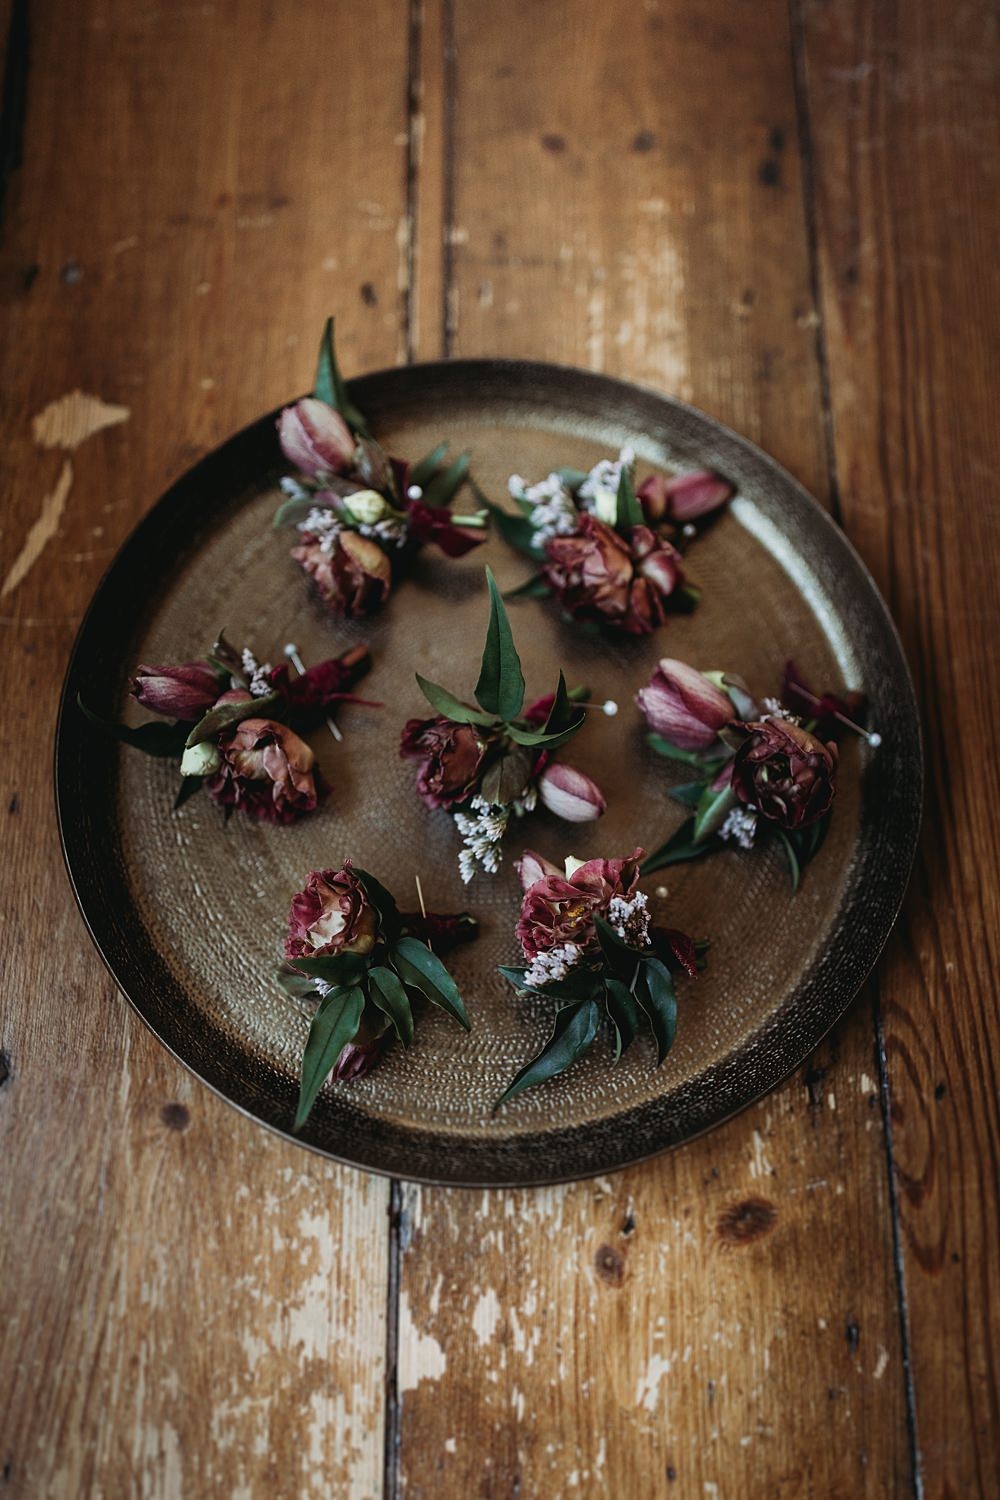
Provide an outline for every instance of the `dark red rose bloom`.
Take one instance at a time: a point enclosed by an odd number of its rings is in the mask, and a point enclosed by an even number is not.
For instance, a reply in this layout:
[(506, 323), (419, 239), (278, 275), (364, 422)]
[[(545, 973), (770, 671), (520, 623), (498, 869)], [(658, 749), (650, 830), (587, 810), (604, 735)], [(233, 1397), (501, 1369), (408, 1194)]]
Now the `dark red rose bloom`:
[(220, 683), (220, 676), (205, 662), (193, 662), (175, 665), (138, 665), (130, 690), (137, 701), (152, 712), (182, 721), (194, 723), (212, 708), (218, 698)]
[(448, 808), (464, 802), (474, 793), (491, 737), (474, 726), (454, 723), (440, 715), (426, 720), (411, 719), (404, 727), (401, 738), (400, 756), (421, 761), (417, 774), (417, 791), (427, 806)]
[(304, 889), (293, 897), (289, 917), (289, 935), (286, 941), (286, 957), (292, 961), (297, 957), (310, 957), (318, 954), (369, 953), (374, 945), (377, 918), (363, 886), (348, 860), (340, 870), (328, 869), (310, 872)]
[(663, 600), (684, 582), (680, 556), (675, 549), (644, 526), (633, 527), (628, 540), (588, 512), (582, 516), (579, 531), (573, 535), (553, 538), (546, 543), (545, 577), (572, 618), (608, 624), (634, 635), (648, 634), (665, 620)]
[(206, 782), (210, 792), (220, 804), (241, 808), (259, 819), (285, 825), (314, 810), (328, 789), (317, 767), (312, 749), (286, 726), (273, 720), (249, 718), (243, 721), (218, 741), (222, 767)]
[(627, 899), (632, 895), (639, 878), (639, 864), (645, 851), (638, 847), (627, 859), (597, 860), (582, 863), (569, 878), (554, 870), (542, 876), (525, 891), (516, 932), (526, 959), (533, 960), (539, 953), (570, 943), (579, 947), (593, 946), (597, 939), (594, 916), (606, 914), (610, 900), (617, 896)]
[(738, 726), (747, 736), (735, 755), (732, 767), (732, 786), (740, 802), (757, 808), (761, 816), (787, 830), (809, 827), (830, 808), (836, 789), (837, 750), (834, 742), (824, 743), (799, 726), (785, 719), (774, 718)]
[(309, 575), (319, 595), (332, 613), (359, 619), (379, 609), (391, 590), (392, 576), (389, 558), (377, 543), (357, 532), (345, 529), (336, 534), (328, 548), (311, 532), (303, 531), (301, 543), (292, 549), (291, 555)]
[(469, 529), (458, 526), (453, 522), (450, 510), (445, 506), (431, 506), (422, 500), (412, 500), (407, 505), (407, 519), (411, 537), (419, 544), (434, 543), (449, 557), (456, 558), (466, 554), (485, 541), (487, 534), (484, 529)]
[(345, 698), (350, 698), (350, 690), (371, 668), (371, 657), (369, 649), (366, 645), (357, 645), (338, 657), (315, 664), (300, 675), (292, 676), (287, 665), (283, 663), (270, 670), (268, 680), (272, 688), (283, 696), (291, 708), (304, 713), (319, 713)]
[(843, 699), (831, 693), (815, 694), (791, 659), (785, 665), (781, 694), (781, 700), (787, 708), (806, 719), (815, 721), (814, 732), (823, 742), (837, 737), (846, 727), (835, 717), (839, 713), (858, 724), (864, 724), (867, 702), (864, 693), (854, 691), (846, 693)]

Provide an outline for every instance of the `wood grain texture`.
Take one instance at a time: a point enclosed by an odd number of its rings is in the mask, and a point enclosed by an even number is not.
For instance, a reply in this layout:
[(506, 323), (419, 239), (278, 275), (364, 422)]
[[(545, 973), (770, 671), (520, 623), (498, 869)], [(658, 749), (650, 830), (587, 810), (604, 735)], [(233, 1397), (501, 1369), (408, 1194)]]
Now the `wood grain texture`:
[(998, 127), (996, 11), (988, 5), (816, 3), (806, 0), (801, 9), (801, 52), (813, 139), (816, 211), (837, 465), (845, 525), (869, 563), (901, 626), (925, 715), (929, 771), (923, 842), (911, 893), (880, 978), (921, 1475), (927, 1497), (994, 1494), (1000, 1473), (1000, 1373), (998, 1369), (1000, 1128), (996, 1058), (1000, 867), (995, 810), (1000, 789), (996, 747), (998, 668), (995, 576), (1000, 559), (1000, 512), (994, 488), (1000, 449), (994, 390), (1000, 323), (996, 266)]
[[(0, 565), (3, 694), (19, 745), (3, 769), (4, 866), (14, 901), (4, 907), (0, 1187), (4, 1350), (0, 1382), (0, 1490), (17, 1496), (376, 1495), (382, 1492), (388, 1187), (267, 1136), (193, 1081), (144, 1031), (101, 968), (73, 905), (59, 852), (52, 806), (51, 751), (58, 687), (78, 619), (115, 547), (168, 482), (223, 436), (307, 384), (322, 316), (339, 308), (344, 361), (351, 369), (395, 362), (403, 351), (399, 248), (406, 238), (406, 37), (398, 3), (368, 5), (365, 24), (380, 70), (379, 90), (340, 65), (356, 34), (345, 7), (244, 5), (137, 7), (124, 2), (97, 6), (33, 3), (23, 162), (10, 178), (0, 274), (5, 326), (2, 351), (4, 510)], [(99, 430), (108, 406), (125, 409), (127, 419)], [(100, 401), (62, 401), (76, 390)]]
[[(399, 1353), (400, 1493), (534, 1496), (906, 1493), (912, 1481), (871, 997), (863, 999), (809, 1066), (761, 1105), (684, 1150), (605, 1180), (534, 1193), (468, 1195), (408, 1187), (402, 1192)], [(423, 217), (424, 262), (437, 240), (444, 269), (426, 297), (418, 283), (419, 353), (491, 353), (579, 362), (655, 384), (694, 401), (761, 441), (821, 496), (829, 491), (818, 352), (793, 69), (786, 9), (779, 4), (595, 6), (583, 2), (506, 7), (502, 12), (475, 0), (423, 7), (424, 67), (439, 82), (436, 100), (427, 91), (424, 173), (431, 176), (430, 203), (446, 215), (439, 232)], [(428, 160), (426, 141), (441, 140), (442, 160)]]

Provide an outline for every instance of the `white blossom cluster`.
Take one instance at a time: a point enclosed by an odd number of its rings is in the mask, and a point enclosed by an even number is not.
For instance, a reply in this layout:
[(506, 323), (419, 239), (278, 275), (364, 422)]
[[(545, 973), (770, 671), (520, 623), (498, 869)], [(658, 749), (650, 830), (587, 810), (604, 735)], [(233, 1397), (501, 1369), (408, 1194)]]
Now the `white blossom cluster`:
[(510, 806), (495, 806), (478, 795), (470, 801), (468, 812), (457, 812), (452, 816), (465, 844), (458, 857), (459, 870), (464, 884), (469, 884), (479, 864), (489, 874), (496, 874), (502, 859), (501, 844), (507, 828), (511, 811)]
[(356, 528), (360, 534), (373, 538), (382, 543), (389, 544), (398, 548), (404, 545), (407, 539), (407, 529), (406, 524), (402, 517), (388, 517), (373, 524), (363, 523)]
[(531, 964), (524, 974), (524, 983), (529, 986), (536, 987), (565, 978), (570, 969), (580, 960), (583, 951), (577, 944), (567, 943), (536, 955)]
[(303, 533), (307, 532), (316, 537), (323, 552), (328, 554), (333, 550), (337, 536), (344, 528), (343, 524), (330, 508), (313, 507), (304, 520), (297, 523), (297, 530)]
[(268, 696), (273, 690), (267, 675), (273, 670), (270, 663), (259, 664), (256, 658), (248, 647), (244, 647), (241, 656), (241, 662), (244, 673), (248, 681), (248, 687), (252, 696), (259, 697)]
[(280, 479), (279, 484), (281, 490), (290, 500), (308, 500), (310, 496), (310, 491), (298, 481), (290, 476), (285, 476)]
[(623, 467), (631, 471), (635, 462), (635, 452), (629, 445), (621, 449), (617, 460), (602, 460), (593, 467), (577, 491), (577, 500), (585, 510), (600, 510), (602, 497), (612, 496), (617, 503), (617, 492)]
[(761, 721), (766, 722), (775, 718), (779, 718), (793, 725), (801, 725), (801, 718), (787, 711), (782, 704), (780, 700), (774, 697), (764, 697), (763, 702), (763, 707), (765, 711), (761, 716)]
[(642, 892), (637, 892), (629, 899), (619, 896), (613, 897), (609, 903), (607, 916), (608, 922), (619, 938), (634, 947), (649, 946), (649, 916), (647, 908), (647, 898)]
[(547, 478), (529, 487), (520, 475), (511, 476), (507, 485), (512, 497), (531, 504), (530, 522), (535, 532), (535, 540), (540, 546), (553, 537), (575, 534), (579, 527), (579, 515), (570, 493), (556, 472), (551, 472)]
[(731, 839), (744, 849), (749, 849), (753, 847), (757, 824), (757, 810), (750, 807), (737, 807), (730, 811), (719, 831), (720, 838), (727, 841)]

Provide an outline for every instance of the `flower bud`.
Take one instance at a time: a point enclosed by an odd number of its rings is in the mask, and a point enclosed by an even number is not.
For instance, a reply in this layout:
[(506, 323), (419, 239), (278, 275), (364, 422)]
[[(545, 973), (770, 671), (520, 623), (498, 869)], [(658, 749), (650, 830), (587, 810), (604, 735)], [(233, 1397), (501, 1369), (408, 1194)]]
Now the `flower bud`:
[(353, 493), (345, 497), (344, 503), (352, 516), (361, 524), (374, 525), (391, 512), (392, 508), (383, 496), (373, 489), (369, 489)]
[(344, 473), (351, 468), (356, 442), (344, 418), (332, 406), (309, 396), (282, 410), (277, 423), (280, 444), (285, 457), (303, 473), (313, 478), (326, 473)]
[(211, 740), (201, 742), (184, 750), (180, 767), (181, 775), (185, 777), (203, 777), (215, 774), (221, 767), (221, 756), (216, 742)]
[(539, 880), (553, 876), (557, 876), (561, 873), (558, 867), (543, 857), (530, 850), (526, 850), (521, 859), (515, 862), (515, 868), (524, 891), (526, 891)]
[(616, 492), (606, 488), (599, 488), (594, 493), (591, 506), (592, 512), (599, 520), (610, 526), (614, 526), (617, 518), (618, 500)]
[(544, 806), (559, 817), (571, 822), (589, 821), (602, 815), (606, 809), (606, 801), (599, 788), (593, 780), (571, 766), (557, 761), (548, 764), (539, 779), (538, 784), (539, 795)]
[(215, 703), (219, 690), (219, 677), (204, 661), (174, 665), (139, 665), (130, 689), (133, 697), (150, 711), (183, 721), (193, 723), (200, 719)]
[(677, 748), (690, 751), (706, 750), (714, 745), (720, 729), (735, 716), (730, 697), (703, 674), (679, 660), (664, 659), (659, 662), (648, 685), (638, 692), (636, 701), (651, 729)]
[(734, 494), (733, 486), (716, 474), (706, 470), (699, 470), (675, 476), (667, 484), (667, 501), (670, 518), (680, 524), (697, 519), (717, 509)]

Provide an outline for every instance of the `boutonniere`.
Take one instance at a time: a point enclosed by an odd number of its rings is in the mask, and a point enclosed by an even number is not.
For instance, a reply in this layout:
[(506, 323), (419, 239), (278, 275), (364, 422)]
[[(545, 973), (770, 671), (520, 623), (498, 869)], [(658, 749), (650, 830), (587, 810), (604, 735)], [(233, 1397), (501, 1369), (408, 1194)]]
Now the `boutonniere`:
[(606, 1022), (617, 1060), (647, 1023), (655, 1040), (658, 1066), (673, 1046), (677, 1014), (674, 975), (696, 976), (707, 944), (697, 943), (679, 930), (652, 927), (645, 895), (636, 889), (644, 850), (638, 848), (625, 859), (566, 860), (565, 871), (529, 852), (518, 864), (524, 896), (516, 932), (527, 966), (499, 968), (518, 991), (551, 999), (556, 1005), (553, 1032), (545, 1047), (513, 1079), (497, 1104), (566, 1070), (591, 1047)]
[(449, 507), (468, 478), (469, 458), (465, 453), (449, 464), (444, 443), (411, 467), (407, 461), (387, 455), (369, 432), (365, 417), (349, 399), (336, 361), (332, 318), (324, 328), (313, 395), (283, 409), (277, 423), (282, 452), (297, 471), (280, 482), (286, 498), (274, 517), (274, 527), (295, 524), (299, 538), (291, 554), (307, 574), (320, 598), (332, 614), (363, 618), (379, 609), (422, 545), (433, 542), (449, 557), (460, 557), (485, 540), (486, 512), (455, 516)]
[(293, 644), (286, 647), (287, 664), (260, 664), (248, 647), (238, 653), (221, 635), (206, 658), (177, 665), (139, 665), (129, 687), (132, 698), (159, 717), (136, 727), (101, 719), (79, 698), (79, 706), (89, 719), (112, 737), (157, 758), (179, 758), (182, 782), (173, 806), (178, 807), (204, 785), (228, 817), (236, 808), (276, 825), (290, 823), (314, 810), (330, 790), (312, 750), (301, 736), (325, 719), (336, 736), (340, 735), (330, 715), (338, 703), (365, 703), (349, 690), (371, 669), (369, 648), (359, 644), (341, 655), (305, 669)]
[[(457, 857), (462, 878), (467, 884), (479, 866), (491, 875), (500, 867), (502, 842), (510, 821), (533, 811), (539, 803), (567, 821), (580, 822), (598, 818), (607, 807), (601, 791), (589, 777), (554, 758), (555, 752), (577, 734), (586, 719), (586, 688), (568, 689), (561, 671), (555, 691), (524, 708), (525, 682), (504, 604), (490, 569), (486, 569), (490, 606), (488, 629), (473, 706), (417, 673), (418, 686), (436, 713), (433, 718), (409, 720), (402, 731), (400, 755), (419, 761), (415, 786), (427, 806), (449, 810), (465, 845)], [(604, 712), (616, 712), (616, 704), (606, 703)]]
[(845, 728), (860, 735), (875, 749), (882, 738), (858, 724), (866, 705), (862, 694), (816, 696), (791, 662), (787, 663), (780, 697), (757, 702), (744, 681), (734, 674), (698, 671), (683, 662), (664, 658), (636, 700), (651, 729), (647, 742), (662, 756), (696, 770), (696, 778), (668, 789), (671, 797), (692, 811), (680, 828), (643, 863), (643, 873), (719, 852), (730, 846), (751, 850), (768, 838), (777, 840), (787, 858), (793, 889), (797, 889), (802, 869), (820, 848), (828, 826), (837, 786), (838, 736)]
[(538, 573), (510, 596), (557, 597), (569, 618), (641, 637), (663, 624), (669, 610), (690, 610), (700, 594), (685, 578), (681, 548), (696, 532), (696, 522), (720, 507), (734, 493), (730, 483), (705, 470), (669, 476), (654, 472), (636, 489), (634, 485), (635, 454), (624, 447), (616, 460), (602, 460), (588, 473), (561, 468), (534, 485), (514, 474), (507, 487), (520, 512), (516, 515), (486, 502), (504, 539), (541, 565)]
[(477, 936), (477, 922), (467, 913), (444, 915), (423, 912), (402, 913), (387, 888), (347, 859), (342, 868), (310, 872), (304, 889), (292, 899), (285, 950), (287, 960), (277, 974), (280, 985), (290, 997), (307, 1002), (313, 1011), (302, 1062), (300, 1094), (294, 1129), (302, 1127), (326, 1078), (344, 1081), (360, 1078), (375, 1066), (394, 1035), (407, 1048), (414, 1038), (414, 1007), (430, 1001), (468, 1030), (470, 1024), (456, 983), (437, 955)]

